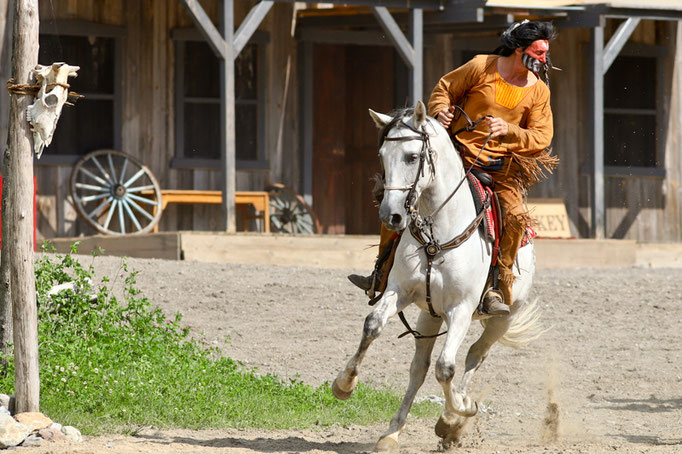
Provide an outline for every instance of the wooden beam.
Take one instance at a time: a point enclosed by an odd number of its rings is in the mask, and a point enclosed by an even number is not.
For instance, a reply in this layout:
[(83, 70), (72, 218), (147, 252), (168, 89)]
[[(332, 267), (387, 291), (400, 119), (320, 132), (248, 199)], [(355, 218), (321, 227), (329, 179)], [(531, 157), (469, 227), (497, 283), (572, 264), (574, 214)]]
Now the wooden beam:
[(422, 100), (423, 94), (423, 9), (410, 9), (409, 14), (408, 28), (410, 37), (410, 41), (412, 46), (414, 62), (410, 72), (410, 88), (409, 92), (412, 106), (416, 106), (417, 102)]
[(240, 53), (258, 27), (275, 2), (271, 0), (262, 0), (254, 6), (240, 25), (234, 36), (233, 47), (234, 45), (233, 58), (237, 58)]
[(309, 28), (298, 30), (296, 37), (299, 41), (303, 41), (316, 43), (335, 44), (372, 45), (381, 45), (392, 46), (393, 44), (387, 39), (384, 34), (378, 31), (367, 31), (339, 30)]
[[(27, 107), (33, 102), (33, 96), (13, 95), (10, 101), (9, 146), (10, 150), (9, 171), (10, 183), (7, 209), (1, 215), (10, 217), (8, 231), (3, 231), (3, 247), (10, 247), (10, 284), (13, 310), (16, 412), (38, 412), (40, 392), (36, 294), (34, 268), (33, 219), (33, 197), (34, 193), (32, 132), (26, 118)], [(12, 73), (16, 84), (29, 84), (32, 79), (31, 71), (38, 62), (39, 26), (39, 13), (38, 0), (15, 1), (12, 55)]]
[(382, 28), (386, 33), (395, 46), (397, 51), (409, 69), (414, 68), (415, 60), (414, 50), (410, 43), (403, 33), (396, 21), (395, 21), (386, 7), (380, 6), (372, 7), (372, 11)]
[(604, 62), (604, 29), (603, 25), (591, 29), (591, 50), (592, 70), (590, 74), (590, 84), (592, 95), (588, 97), (591, 132), (591, 144), (593, 161), (592, 184), (592, 210), (591, 223), (592, 237), (596, 239), (605, 239), (605, 204), (604, 181), (604, 74), (603, 66)]
[(622, 23), (620, 25), (605, 47), (604, 49), (603, 62), (603, 74), (604, 76), (617, 57), (640, 22), (640, 18), (629, 18)]
[(222, 38), (226, 44), (223, 48), (224, 56), (220, 63), (221, 72), (220, 76), (221, 110), (221, 154), (223, 199), (221, 204), (223, 216), (223, 230), (230, 232), (236, 232), (235, 206), (236, 178), (236, 141), (235, 118), (235, 100), (234, 47), (233, 43), (234, 23), (234, 0), (223, 0), (221, 19)]
[[(227, 52), (226, 48), (227, 46), (226, 41), (222, 38), (220, 33), (214, 25), (198, 1), (199, 0), (180, 0), (184, 5), (202, 34), (218, 57), (224, 59), (226, 58)], [(232, 34), (232, 28), (229, 33)]]
[(302, 194), (306, 202), (313, 207), (313, 122), (313, 99), (314, 95), (313, 52), (314, 44), (310, 41), (304, 41), (299, 44), (298, 60), (300, 117), (299, 129), (301, 140), (301, 164)]

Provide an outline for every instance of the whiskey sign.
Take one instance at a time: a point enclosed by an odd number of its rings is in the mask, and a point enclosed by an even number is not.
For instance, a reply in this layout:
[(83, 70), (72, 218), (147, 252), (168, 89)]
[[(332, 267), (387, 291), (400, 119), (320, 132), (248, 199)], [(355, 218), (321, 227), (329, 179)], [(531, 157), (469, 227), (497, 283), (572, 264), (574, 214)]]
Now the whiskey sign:
[(528, 199), (527, 204), (530, 214), (536, 222), (534, 228), (539, 238), (571, 238), (570, 226), (565, 205), (562, 199), (556, 198), (538, 198), (536, 199)]

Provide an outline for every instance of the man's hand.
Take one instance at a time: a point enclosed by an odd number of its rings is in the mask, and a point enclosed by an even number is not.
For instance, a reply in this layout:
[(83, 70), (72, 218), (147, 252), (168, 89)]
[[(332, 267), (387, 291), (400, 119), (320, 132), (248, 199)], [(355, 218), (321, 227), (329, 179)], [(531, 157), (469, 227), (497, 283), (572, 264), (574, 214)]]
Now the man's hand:
[(454, 116), (453, 112), (449, 109), (443, 109), (443, 110), (439, 112), (437, 117), (437, 121), (447, 129), (448, 129), (454, 117)]
[(503, 137), (507, 134), (509, 129), (507, 122), (500, 118), (496, 117), (491, 117), (486, 119), (486, 122), (491, 133), (493, 138), (498, 137)]

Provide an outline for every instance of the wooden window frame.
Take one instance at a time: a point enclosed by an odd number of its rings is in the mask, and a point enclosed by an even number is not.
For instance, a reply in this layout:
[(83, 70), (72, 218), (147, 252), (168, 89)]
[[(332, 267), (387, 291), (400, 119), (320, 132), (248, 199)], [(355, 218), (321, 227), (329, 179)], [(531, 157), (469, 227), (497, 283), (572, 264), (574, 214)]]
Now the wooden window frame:
[[(656, 138), (655, 162), (658, 164), (654, 167), (640, 166), (624, 166), (604, 165), (604, 172), (606, 176), (627, 177), (631, 176), (638, 177), (655, 177), (662, 178), (666, 177), (665, 160), (665, 138), (667, 129), (663, 120), (665, 116), (665, 100), (663, 87), (665, 78), (665, 59), (668, 55), (668, 50), (665, 46), (636, 43), (626, 43), (619, 55), (636, 57), (647, 56), (655, 58), (656, 64), (655, 97), (656, 105), (655, 109), (625, 109), (629, 111), (655, 116), (656, 124), (655, 130)], [(624, 109), (610, 108), (604, 106), (605, 117), (608, 113), (618, 113)]]
[[(171, 37), (175, 45), (175, 150), (175, 155), (170, 164), (171, 168), (184, 169), (218, 169), (222, 167), (220, 159), (200, 158), (187, 158), (183, 157), (184, 137), (184, 43), (188, 41), (206, 41), (196, 28), (190, 29), (176, 29), (171, 31)], [(248, 44), (256, 44), (258, 48), (257, 55), (258, 62), (257, 87), (257, 101), (240, 101), (245, 104), (257, 104), (257, 123), (256, 127), (257, 141), (257, 160), (235, 160), (236, 170), (266, 170), (270, 167), (266, 155), (265, 142), (266, 122), (265, 105), (266, 89), (265, 85), (266, 67), (265, 45), (269, 42), (269, 33), (261, 31), (255, 31)], [(215, 98), (193, 98), (194, 101), (201, 102), (216, 103)], [(219, 97), (216, 102), (220, 103)]]
[[(41, 21), (39, 33), (43, 35), (51, 35), (84, 37), (93, 36), (105, 38), (110, 38), (114, 40), (114, 93), (111, 95), (91, 94), (79, 91), (79, 93), (90, 99), (111, 99), (113, 103), (113, 130), (114, 134), (113, 141), (114, 148), (120, 150), (122, 146), (122, 100), (123, 87), (122, 82), (123, 74), (124, 42), (127, 31), (125, 27), (121, 27), (77, 20), (56, 20), (54, 21)], [(53, 155), (49, 153), (49, 146), (39, 160), (34, 157), (34, 164), (42, 166), (50, 165), (71, 166), (81, 159), (84, 155), (72, 154)], [(70, 64), (78, 65), (78, 62), (66, 62)], [(53, 62), (42, 62), (47, 65)], [(74, 87), (78, 87), (76, 81)]]

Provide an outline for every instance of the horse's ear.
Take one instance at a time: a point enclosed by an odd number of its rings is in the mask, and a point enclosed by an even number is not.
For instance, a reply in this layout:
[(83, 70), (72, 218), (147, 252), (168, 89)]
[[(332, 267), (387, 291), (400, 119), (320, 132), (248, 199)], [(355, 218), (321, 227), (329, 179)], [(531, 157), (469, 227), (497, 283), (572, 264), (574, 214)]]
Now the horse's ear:
[(426, 108), (423, 102), (421, 100), (417, 102), (417, 104), (415, 108), (413, 120), (415, 126), (418, 127), (426, 120)]
[(390, 116), (376, 112), (371, 109), (368, 109), (371, 117), (375, 123), (377, 127), (377, 128), (381, 129), (385, 127), (392, 119)]

